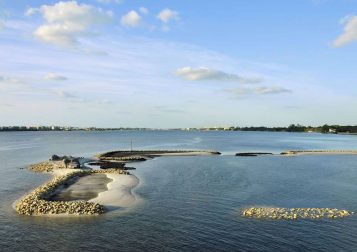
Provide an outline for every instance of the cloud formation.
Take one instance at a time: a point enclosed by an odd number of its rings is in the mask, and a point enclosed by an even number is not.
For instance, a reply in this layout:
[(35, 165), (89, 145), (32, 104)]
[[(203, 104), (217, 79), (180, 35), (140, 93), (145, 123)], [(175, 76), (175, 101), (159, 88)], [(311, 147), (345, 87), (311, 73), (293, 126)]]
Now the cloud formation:
[(132, 10), (125, 15), (121, 17), (121, 25), (128, 27), (136, 27), (140, 25), (142, 19), (140, 15), (134, 10)]
[(46, 80), (62, 81), (67, 80), (68, 78), (64, 76), (53, 73), (49, 73), (45, 75), (44, 78)]
[(159, 19), (162, 23), (161, 30), (165, 32), (166, 32), (170, 31), (169, 22), (172, 21), (178, 21), (180, 18), (178, 12), (170, 9), (168, 8), (166, 8), (162, 10), (157, 14), (157, 19)]
[(333, 42), (333, 46), (336, 47), (340, 47), (357, 40), (357, 16), (350, 16), (343, 19), (342, 22), (344, 25), (344, 32)]
[(79, 4), (75, 1), (68, 1), (66, 2), (59, 2), (53, 5), (43, 5), (39, 8), (31, 8), (27, 10), (26, 15), (30, 16), (36, 13), (40, 13), (46, 21), (46, 23), (40, 26), (35, 30), (34, 35), (42, 41), (53, 44), (63, 46), (72, 46), (78, 43), (78, 39), (84, 36), (88, 36), (92, 33), (88, 30), (94, 26), (103, 24), (110, 21), (112, 19), (113, 13), (109, 11), (105, 11), (101, 9), (85, 4)]
[(158, 13), (157, 18), (161, 20), (162, 22), (167, 23), (172, 20), (179, 20), (179, 16), (178, 12), (172, 10), (168, 8), (166, 8), (159, 12), (159, 15)]
[(243, 84), (249, 84), (258, 83), (262, 82), (262, 79), (258, 78), (248, 78), (244, 77), (234, 74), (227, 73), (219, 70), (212, 69), (205, 67), (200, 67), (196, 68), (190, 67), (184, 67), (176, 70), (176, 75), (181, 77), (187, 80), (194, 81), (218, 81), (233, 82), (237, 82)]
[(292, 90), (277, 86), (269, 86), (271, 87), (264, 86), (260, 86), (262, 87), (250, 88), (240, 88), (225, 90), (226, 91), (234, 94), (238, 96), (255, 95), (264, 95), (275, 94), (288, 93), (292, 93)]

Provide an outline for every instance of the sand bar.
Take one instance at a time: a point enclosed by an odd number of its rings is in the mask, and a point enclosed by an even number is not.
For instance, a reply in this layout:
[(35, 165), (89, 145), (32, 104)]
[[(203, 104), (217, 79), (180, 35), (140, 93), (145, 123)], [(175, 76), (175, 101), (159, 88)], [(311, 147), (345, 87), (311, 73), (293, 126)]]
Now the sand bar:
[(108, 190), (99, 193), (97, 197), (88, 201), (90, 202), (97, 203), (104, 206), (107, 210), (111, 211), (120, 209), (125, 208), (133, 207), (137, 202), (138, 204), (139, 197), (132, 192), (132, 189), (139, 184), (139, 180), (136, 176), (132, 175), (112, 174), (107, 174), (107, 177), (112, 180), (112, 181), (107, 184)]
[(107, 190), (107, 184), (113, 180), (108, 178), (105, 174), (92, 174), (87, 176), (79, 177), (75, 178), (72, 183), (62, 188), (52, 195), (49, 200), (54, 201), (63, 201), (84, 200), (89, 200), (98, 196), (99, 193)]

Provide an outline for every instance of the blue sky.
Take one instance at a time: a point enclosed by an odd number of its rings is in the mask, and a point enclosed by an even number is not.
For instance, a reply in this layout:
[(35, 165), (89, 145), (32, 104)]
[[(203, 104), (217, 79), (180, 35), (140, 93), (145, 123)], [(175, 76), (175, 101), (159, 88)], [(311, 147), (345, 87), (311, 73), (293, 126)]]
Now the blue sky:
[(0, 1), (0, 125), (64, 125), (110, 127), (193, 127), (227, 125), (248, 126), (252, 125), (281, 126), (297, 123), (308, 125), (333, 124), (357, 124), (356, 101), (357, 89), (357, 0), (286, 0), (263, 1), (254, 0), (198, 1), (144, 1), (122, 0), (60, 1)]

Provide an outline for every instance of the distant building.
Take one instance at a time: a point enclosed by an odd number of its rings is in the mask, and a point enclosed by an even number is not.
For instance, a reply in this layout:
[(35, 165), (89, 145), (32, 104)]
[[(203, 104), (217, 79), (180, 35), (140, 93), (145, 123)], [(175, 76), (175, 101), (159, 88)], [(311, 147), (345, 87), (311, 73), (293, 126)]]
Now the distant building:
[(336, 133), (336, 129), (330, 128), (329, 129), (329, 133)]

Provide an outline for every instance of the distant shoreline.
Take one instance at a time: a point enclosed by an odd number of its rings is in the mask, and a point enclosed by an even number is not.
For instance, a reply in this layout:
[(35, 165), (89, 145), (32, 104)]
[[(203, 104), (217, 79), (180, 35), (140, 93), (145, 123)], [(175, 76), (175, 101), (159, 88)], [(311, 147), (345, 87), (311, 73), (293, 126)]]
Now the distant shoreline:
[(353, 135), (357, 134), (357, 125), (327, 125), (327, 124), (320, 126), (305, 126), (298, 124), (292, 124), (287, 127), (285, 126), (276, 127), (256, 126), (247, 127), (229, 126), (203, 127), (172, 128), (160, 128), (138, 127), (105, 127), (107, 128), (99, 127), (85, 127), (63, 126), (0, 126), (0, 132), (27, 131), (175, 131), (173, 130), (182, 131), (245, 131), (268, 132), (290, 132), (313, 133), (341, 134), (349, 134)]

